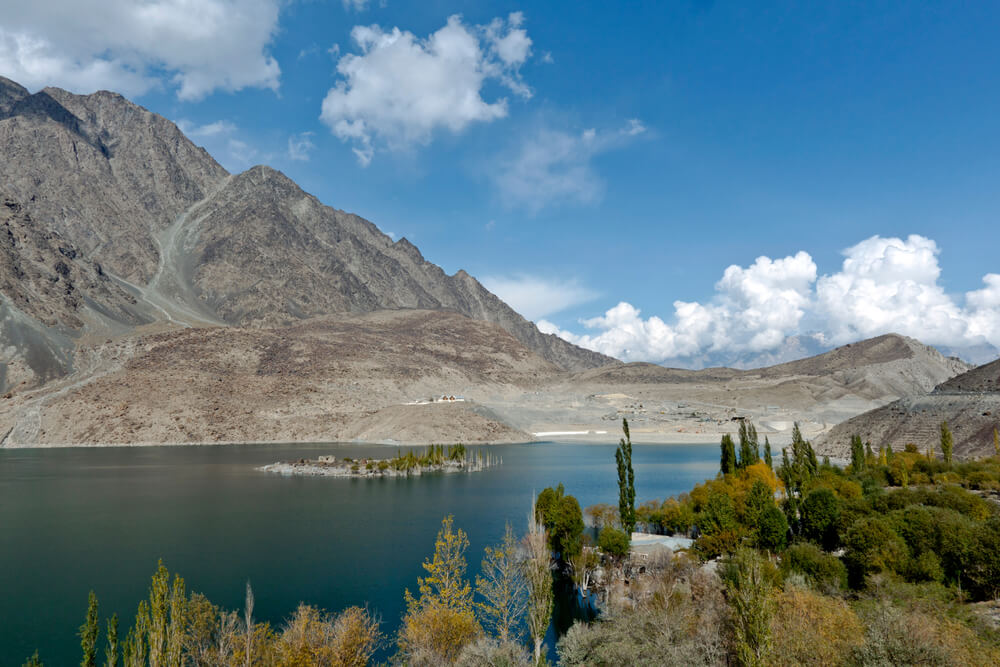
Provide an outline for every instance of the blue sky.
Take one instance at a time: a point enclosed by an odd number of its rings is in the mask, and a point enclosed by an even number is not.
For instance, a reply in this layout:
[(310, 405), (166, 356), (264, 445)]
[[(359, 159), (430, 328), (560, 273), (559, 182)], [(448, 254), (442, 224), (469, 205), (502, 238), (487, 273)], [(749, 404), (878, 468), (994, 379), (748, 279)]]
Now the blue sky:
[(40, 0), (28, 8), (3, 0), (0, 15), (0, 73), (36, 89), (49, 83), (80, 92), (112, 87), (176, 122), (232, 171), (263, 162), (280, 169), (327, 204), (360, 214), (398, 237), (405, 236), (450, 273), (464, 267), (546, 328), (581, 343), (627, 359), (680, 360), (706, 354), (736, 355), (774, 350), (787, 335), (813, 333), (832, 345), (894, 329), (946, 348), (989, 355), (1000, 342), (1000, 283), (999, 243), (1000, 90), (997, 85), (999, 7), (988, 3), (966, 5), (907, 3), (715, 3), (464, 2), (205, 0), (197, 12), (183, 1)]

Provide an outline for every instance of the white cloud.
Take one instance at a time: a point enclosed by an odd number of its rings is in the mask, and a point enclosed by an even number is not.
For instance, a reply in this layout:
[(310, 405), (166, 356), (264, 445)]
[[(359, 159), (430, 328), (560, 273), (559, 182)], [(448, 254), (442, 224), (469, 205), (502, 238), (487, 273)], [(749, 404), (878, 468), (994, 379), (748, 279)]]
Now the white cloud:
[(490, 276), (482, 279), (483, 285), (499, 297), (521, 315), (530, 320), (537, 320), (577, 305), (591, 301), (598, 296), (596, 292), (580, 285), (576, 280), (549, 279), (525, 274), (520, 274), (513, 276)]
[(311, 139), (313, 132), (303, 132), (288, 138), (288, 157), (293, 160), (300, 161), (309, 161), (311, 152), (316, 148)]
[(524, 139), (514, 155), (498, 159), (498, 168), (492, 177), (505, 205), (512, 208), (524, 208), (535, 213), (547, 206), (561, 203), (588, 204), (599, 200), (603, 196), (604, 183), (593, 168), (592, 159), (597, 155), (623, 147), (629, 140), (645, 131), (645, 126), (638, 119), (630, 119), (624, 128), (612, 131), (600, 131), (590, 128), (576, 134), (545, 128)]
[(369, 4), (369, 0), (341, 0), (345, 10), (352, 11), (360, 12), (366, 9), (368, 4)]
[(281, 69), (267, 50), (277, 29), (281, 0), (149, 0), (141, 3), (130, 0), (33, 0), (29, 2), (5, 3), (0, 30), (0, 70), (8, 77), (32, 89), (52, 85), (83, 93), (105, 88), (133, 96), (164, 86), (175, 87), (178, 98), (194, 101), (218, 89), (234, 91), (249, 87), (277, 88)]
[(841, 271), (817, 278), (817, 267), (807, 252), (775, 260), (760, 256), (750, 267), (729, 266), (716, 285), (716, 295), (706, 303), (675, 301), (671, 322), (654, 316), (644, 320), (639, 309), (623, 301), (602, 316), (581, 321), (582, 325), (596, 333), (581, 335), (562, 330), (547, 321), (538, 326), (580, 345), (626, 360), (661, 361), (710, 354), (736, 355), (777, 350), (789, 336), (809, 331), (830, 346), (892, 332), (914, 337), (926, 343), (961, 350), (989, 345), (1000, 349), (1000, 274), (986, 274), (983, 289), (967, 292), (963, 305), (940, 286), (939, 249), (934, 241), (913, 234), (907, 239), (872, 237), (845, 250)]
[(337, 68), (340, 79), (323, 100), (321, 118), (338, 138), (351, 144), (360, 164), (367, 167), (377, 149), (401, 150), (429, 143), (435, 130), (459, 133), (472, 123), (493, 121), (507, 115), (507, 99), (502, 97), (488, 103), (482, 96), (483, 85), (494, 79), (521, 97), (530, 97), (530, 90), (522, 81), (518, 69), (530, 53), (531, 41), (521, 26), (523, 16), (515, 12), (505, 21), (497, 18), (487, 26), (469, 27), (457, 16), (450, 17), (445, 26), (424, 39), (396, 28), (386, 32), (378, 26), (355, 26), (351, 37), (361, 53), (340, 57)]

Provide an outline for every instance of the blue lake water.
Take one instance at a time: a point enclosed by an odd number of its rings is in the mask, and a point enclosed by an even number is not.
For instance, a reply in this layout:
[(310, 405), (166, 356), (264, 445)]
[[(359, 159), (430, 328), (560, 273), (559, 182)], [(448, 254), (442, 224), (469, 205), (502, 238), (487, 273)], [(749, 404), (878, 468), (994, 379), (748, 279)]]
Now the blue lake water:
[[(89, 589), (98, 593), (102, 618), (116, 611), (127, 629), (159, 559), (185, 579), (189, 588), (228, 608), (240, 608), (247, 579), (255, 589), (257, 618), (279, 624), (302, 601), (334, 611), (352, 605), (367, 605), (382, 615), (384, 632), (393, 633), (403, 612), (403, 589), (415, 590), (423, 559), (430, 554), (442, 517), (450, 513), (469, 536), (470, 579), (476, 574), (484, 547), (501, 539), (506, 521), (523, 533), (533, 493), (561, 482), (583, 507), (600, 502), (618, 504), (613, 445), (539, 444), (490, 446), (504, 465), (481, 472), (377, 480), (287, 477), (255, 471), (256, 465), (328, 454), (354, 457), (395, 455), (395, 447), (352, 445), (256, 445), (193, 447), (79, 448), (0, 451), (0, 665), (17, 664), (37, 648), (47, 665), (77, 664), (80, 643), (75, 634), (84, 617)], [(718, 469), (718, 446), (702, 445), (636, 445), (633, 452), (638, 502), (677, 494), (714, 475)]]

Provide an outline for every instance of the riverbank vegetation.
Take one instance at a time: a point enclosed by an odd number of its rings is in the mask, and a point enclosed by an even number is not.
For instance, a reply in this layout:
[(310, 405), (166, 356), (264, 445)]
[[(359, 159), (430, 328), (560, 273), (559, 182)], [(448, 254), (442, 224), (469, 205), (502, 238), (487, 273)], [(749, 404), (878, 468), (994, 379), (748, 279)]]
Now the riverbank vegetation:
[[(555, 649), (563, 665), (1000, 665), (1000, 456), (977, 461), (956, 461), (949, 456), (947, 424), (941, 427), (941, 451), (919, 451), (911, 445), (899, 452), (852, 439), (850, 462), (842, 468), (820, 460), (796, 427), (789, 447), (773, 458), (768, 440), (761, 446), (752, 423), (742, 423), (737, 438), (722, 438), (719, 475), (676, 497), (635, 506), (635, 481), (627, 426), (616, 455), (620, 505), (596, 505), (584, 511), (561, 484), (541, 491), (530, 510), (527, 533), (521, 539), (509, 525), (500, 543), (486, 549), (478, 577), (467, 575), (468, 536), (446, 516), (414, 592), (404, 592), (406, 611), (396, 635), (386, 634), (376, 614), (358, 606), (332, 614), (303, 603), (278, 626), (255, 621), (253, 593), (248, 583), (244, 610), (228, 611), (193, 593), (161, 564), (131, 624), (120, 630), (116, 615), (101, 623), (97, 597), (91, 594), (80, 636), (84, 665), (153, 665), (365, 665), (382, 652), (395, 665), (539, 665), (547, 662), (545, 640), (563, 583), (575, 587), (585, 602), (589, 589), (600, 590), (600, 618), (567, 626)], [(647, 531), (694, 538), (689, 551), (642, 551), (630, 544), (632, 524)], [(584, 515), (596, 532), (588, 535)], [(37, 654), (26, 664), (41, 665)]]
[(430, 445), (420, 454), (412, 449), (388, 459), (366, 458), (356, 459), (345, 457), (339, 460), (331, 456), (321, 456), (317, 459), (301, 459), (294, 461), (273, 463), (260, 467), (260, 471), (289, 475), (346, 477), (405, 477), (432, 472), (477, 472), (502, 464), (501, 460), (481, 449), (469, 450), (462, 444), (447, 445)]

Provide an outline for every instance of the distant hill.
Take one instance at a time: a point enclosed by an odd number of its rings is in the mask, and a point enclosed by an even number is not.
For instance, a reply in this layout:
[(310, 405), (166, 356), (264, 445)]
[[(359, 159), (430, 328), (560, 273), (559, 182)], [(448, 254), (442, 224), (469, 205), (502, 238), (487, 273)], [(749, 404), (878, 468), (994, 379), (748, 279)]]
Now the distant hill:
[[(261, 166), (233, 176), (169, 121), (109, 91), (79, 96), (53, 87), (34, 93), (0, 76), (0, 196), (39, 235), (52, 238), (75, 257), (44, 260), (45, 272), (64, 266), (80, 277), (88, 265), (98, 278), (74, 283), (76, 303), (47, 290), (37, 291), (27, 309), (23, 291), (9, 284), (0, 291), (3, 321), (14, 323), (0, 329), (0, 348), (16, 351), (0, 361), (0, 390), (36, 385), (72, 367), (71, 341), (84, 336), (119, 335), (137, 325), (159, 323), (172, 326), (282, 326), (313, 317), (391, 309), (447, 310), (499, 325), (544, 358), (567, 370), (582, 370), (616, 361), (543, 333), (462, 270), (451, 277), (425, 259), (407, 239), (394, 242), (365, 219), (323, 205), (277, 171)], [(34, 256), (31, 245), (7, 245), (7, 256), (12, 264), (23, 264)], [(40, 314), (59, 313), (49, 325)]]
[(994, 454), (992, 434), (994, 428), (1000, 428), (1000, 358), (943, 382), (930, 392), (905, 397), (879, 408), (859, 415), (839, 424), (817, 442), (820, 451), (840, 455), (847, 451), (851, 436), (858, 435), (875, 446), (892, 445), (894, 449), (902, 448), (908, 443), (916, 444), (921, 451), (932, 445), (939, 453), (940, 423), (947, 420), (954, 437), (956, 456), (966, 457)]

